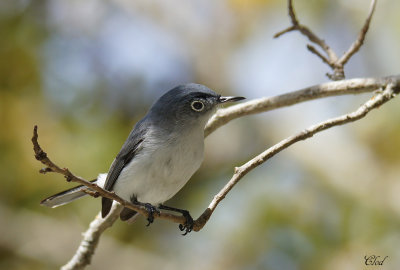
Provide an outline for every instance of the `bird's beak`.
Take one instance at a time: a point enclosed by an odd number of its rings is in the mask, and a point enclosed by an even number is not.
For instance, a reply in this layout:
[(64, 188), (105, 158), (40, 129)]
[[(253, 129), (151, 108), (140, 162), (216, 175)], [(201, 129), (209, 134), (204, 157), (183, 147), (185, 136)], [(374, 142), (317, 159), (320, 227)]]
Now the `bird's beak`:
[(239, 101), (245, 99), (245, 97), (238, 97), (232, 96), (228, 96), (226, 97), (223, 96), (219, 97), (218, 101), (219, 103), (234, 102)]

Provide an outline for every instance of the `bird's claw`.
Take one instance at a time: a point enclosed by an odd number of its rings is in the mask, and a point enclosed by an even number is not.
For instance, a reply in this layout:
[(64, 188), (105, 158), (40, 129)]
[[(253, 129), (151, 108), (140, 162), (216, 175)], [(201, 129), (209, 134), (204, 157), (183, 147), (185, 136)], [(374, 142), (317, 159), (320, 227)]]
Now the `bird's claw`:
[(147, 218), (148, 224), (146, 226), (148, 227), (152, 222), (153, 224), (154, 218), (154, 213), (160, 214), (160, 212), (157, 208), (152, 205), (148, 203), (147, 203), (145, 204), (144, 205), (144, 206), (147, 212), (148, 212), (148, 216)]
[(189, 213), (190, 212), (186, 211), (182, 213), (185, 218), (186, 219), (184, 224), (179, 224), (179, 227), (180, 231), (185, 231), (182, 235), (184, 236), (191, 232), (193, 229), (194, 223), (193, 219)]

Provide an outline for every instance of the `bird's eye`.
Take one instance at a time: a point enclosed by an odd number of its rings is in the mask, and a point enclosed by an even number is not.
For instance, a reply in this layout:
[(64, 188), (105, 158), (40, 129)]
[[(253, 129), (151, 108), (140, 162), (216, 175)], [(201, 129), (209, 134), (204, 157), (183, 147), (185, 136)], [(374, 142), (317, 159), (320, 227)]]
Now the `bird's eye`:
[(195, 111), (199, 112), (203, 110), (205, 107), (203, 102), (196, 100), (197, 101), (193, 101), (191, 104), (191, 108)]

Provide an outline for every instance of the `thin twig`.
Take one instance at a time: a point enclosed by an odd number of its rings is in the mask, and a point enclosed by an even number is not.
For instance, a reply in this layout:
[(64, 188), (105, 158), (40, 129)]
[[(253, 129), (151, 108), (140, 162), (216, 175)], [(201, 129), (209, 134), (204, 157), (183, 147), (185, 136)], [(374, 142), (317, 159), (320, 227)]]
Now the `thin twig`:
[(327, 73), (326, 75), (332, 80), (341, 80), (345, 78), (344, 70), (344, 66), (349, 60), (362, 46), (369, 28), (370, 23), (375, 10), (376, 0), (372, 0), (369, 13), (359, 34), (357, 38), (346, 52), (342, 56), (339, 60), (337, 55), (324, 40), (320, 38), (311, 30), (306, 26), (301, 24), (296, 16), (295, 11), (293, 5), (293, 0), (288, 0), (288, 10), (289, 16), (291, 20), (292, 25), (284, 30), (280, 31), (274, 35), (274, 38), (277, 38), (286, 33), (297, 30), (298, 31), (305, 36), (313, 43), (322, 49), (326, 53), (326, 57), (314, 47), (308, 43), (306, 48), (316, 55), (333, 70), (332, 74)]
[(307, 44), (307, 49), (312, 53), (316, 55), (321, 59), (322, 59), (323, 62), (329, 65), (331, 65), (331, 61), (325, 56), (321, 53), (313, 46), (309, 44)]
[(297, 27), (295, 26), (291, 26), (287, 28), (276, 33), (275, 33), (273, 37), (276, 38), (280, 37), (282, 35), (292, 31), (297, 30)]
[(296, 30), (300, 32), (305, 36), (313, 43), (314, 43), (320, 47), (327, 55), (329, 60), (327, 61), (328, 65), (330, 65), (334, 63), (337, 59), (337, 55), (324, 40), (320, 38), (311, 30), (306, 26), (301, 24), (300, 23), (296, 16), (293, 5), (292, 0), (288, 0), (288, 10), (289, 16), (291, 20), (292, 26), (291, 26), (285, 30), (281, 31), (277, 33), (272, 37), (277, 38), (286, 33), (292, 31)]
[(371, 20), (375, 10), (376, 4), (376, 0), (372, 0), (369, 13), (367, 18), (359, 34), (357, 39), (350, 47), (342, 56), (338, 61), (338, 64), (342, 66), (346, 64), (351, 57), (360, 49), (364, 42), (366, 35), (368, 31)]

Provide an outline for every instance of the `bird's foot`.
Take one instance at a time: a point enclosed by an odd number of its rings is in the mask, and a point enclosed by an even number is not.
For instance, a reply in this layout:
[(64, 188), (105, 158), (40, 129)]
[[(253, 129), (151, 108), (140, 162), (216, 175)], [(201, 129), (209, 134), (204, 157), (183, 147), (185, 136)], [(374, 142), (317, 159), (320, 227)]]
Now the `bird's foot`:
[(184, 236), (191, 232), (193, 229), (194, 223), (193, 219), (188, 211), (184, 210), (181, 212), (185, 219), (186, 219), (184, 224), (179, 224), (179, 227), (180, 231), (185, 231), (182, 235)]
[(193, 230), (194, 223), (193, 219), (190, 214), (189, 211), (182, 209), (172, 207), (161, 204), (159, 206), (160, 209), (172, 211), (180, 213), (185, 217), (185, 223), (183, 224), (179, 224), (179, 228), (181, 231), (185, 231), (183, 235), (187, 235), (189, 233)]
[(154, 218), (154, 213), (160, 214), (160, 211), (154, 206), (149, 203), (145, 203), (144, 206), (147, 212), (148, 212), (148, 216), (147, 218), (148, 224), (145, 226), (149, 226), (152, 222), (153, 224)]

